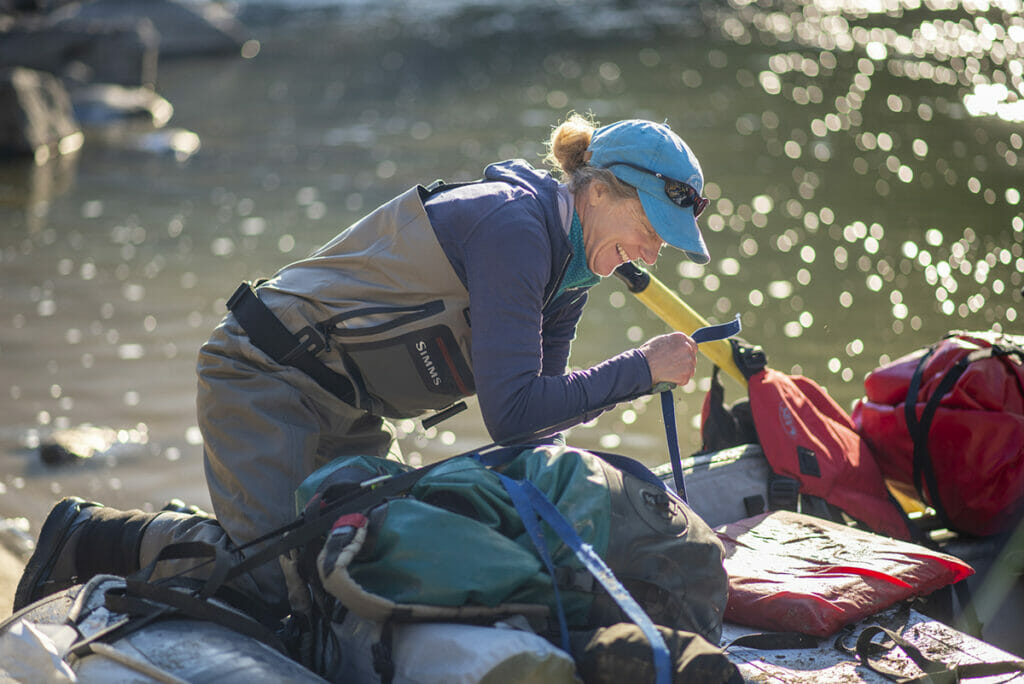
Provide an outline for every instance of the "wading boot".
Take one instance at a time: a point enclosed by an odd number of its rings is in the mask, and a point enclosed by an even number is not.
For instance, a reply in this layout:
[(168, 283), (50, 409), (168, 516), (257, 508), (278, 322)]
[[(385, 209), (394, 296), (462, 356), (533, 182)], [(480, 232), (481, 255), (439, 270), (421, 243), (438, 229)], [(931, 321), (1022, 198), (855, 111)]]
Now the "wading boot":
[(17, 611), (44, 597), (85, 581), (98, 574), (126, 575), (139, 569), (139, 549), (144, 529), (158, 514), (139, 511), (120, 511), (75, 497), (61, 499), (54, 507), (43, 524), (36, 547), (26, 566), (15, 593), (13, 609)]

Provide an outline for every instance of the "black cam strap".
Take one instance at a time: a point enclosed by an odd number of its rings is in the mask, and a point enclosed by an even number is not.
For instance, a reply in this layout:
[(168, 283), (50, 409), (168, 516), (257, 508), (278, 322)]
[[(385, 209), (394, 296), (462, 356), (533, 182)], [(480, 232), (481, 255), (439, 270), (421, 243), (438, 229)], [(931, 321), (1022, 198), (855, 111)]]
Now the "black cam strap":
[(186, 590), (128, 578), (124, 586), (106, 590), (104, 605), (108, 610), (129, 616), (116, 622), (94, 634), (73, 644), (69, 651), (78, 657), (83, 657), (92, 651), (92, 644), (98, 642), (111, 643), (132, 634), (161, 619), (188, 617), (216, 624), (241, 635), (255, 639), (283, 654), (287, 654), (287, 650), (279, 637), (270, 629), (244, 613), (221, 606), (208, 600), (202, 595), (196, 596)]
[(330, 369), (315, 354), (326, 347), (321, 334), (308, 325), (295, 335), (287, 329), (270, 309), (260, 299), (249, 282), (243, 282), (228, 300), (227, 305), (254, 345), (280, 364), (294, 367), (304, 372), (326, 390), (347, 404), (355, 406), (358, 394), (350, 379)]
[[(918, 683), (923, 684), (953, 684), (964, 679), (1014, 673), (1024, 673), (1024, 660), (1015, 660), (947, 665), (940, 661), (925, 656), (917, 647), (895, 632), (880, 626), (870, 626), (863, 630), (857, 640), (857, 656), (865, 667), (895, 682), (902, 684)], [(876, 658), (880, 655), (891, 651), (897, 647), (900, 648), (924, 674), (911, 678), (886, 667)], [(872, 640), (883, 633), (890, 640), (892, 644), (881, 644)]]
[(106, 606), (114, 611), (146, 615), (165, 607), (170, 609), (169, 614), (181, 615), (217, 624), (242, 635), (256, 639), (282, 653), (287, 653), (284, 645), (274, 632), (247, 615), (177, 589), (150, 583), (129, 580), (123, 593), (115, 590), (108, 591), (106, 597)]

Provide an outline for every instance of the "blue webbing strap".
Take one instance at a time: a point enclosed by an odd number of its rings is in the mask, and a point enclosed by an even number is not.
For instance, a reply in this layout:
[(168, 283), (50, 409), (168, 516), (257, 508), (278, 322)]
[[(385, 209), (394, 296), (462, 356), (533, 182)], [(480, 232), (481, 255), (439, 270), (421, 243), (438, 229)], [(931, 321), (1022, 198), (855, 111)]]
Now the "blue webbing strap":
[[(661, 403), (670, 460), (676, 492), (686, 502), (686, 494), (678, 442), (673, 398), (671, 388), (661, 392)], [(695, 331), (690, 337), (698, 344), (726, 339), (735, 335), (741, 331), (740, 318), (738, 314), (734, 319), (725, 323), (703, 327)]]
[(568, 653), (570, 649), (568, 630), (559, 588), (553, 563), (539, 524), (539, 515), (518, 482), (496, 472), (510, 497), (519, 515), (530, 538), (538, 552), (551, 578), (555, 599), (562, 649)]
[(683, 501), (687, 501), (679, 448), (675, 417), (674, 400), (671, 388), (661, 392), (661, 407), (674, 483), (676, 492)]
[[(546, 545), (540, 532), (537, 517), (543, 519), (567, 546), (573, 550), (580, 561), (602, 585), (623, 611), (641, 630), (652, 646), (657, 684), (671, 684), (671, 660), (668, 648), (652, 620), (636, 602), (590, 545), (583, 542), (572, 526), (540, 490), (529, 481), (517, 481), (499, 474), (502, 483), (512, 500), (529, 533), (551, 574), (557, 598), (558, 590)], [(558, 598), (558, 616), (564, 651), (569, 651), (568, 634), (564, 612)]]

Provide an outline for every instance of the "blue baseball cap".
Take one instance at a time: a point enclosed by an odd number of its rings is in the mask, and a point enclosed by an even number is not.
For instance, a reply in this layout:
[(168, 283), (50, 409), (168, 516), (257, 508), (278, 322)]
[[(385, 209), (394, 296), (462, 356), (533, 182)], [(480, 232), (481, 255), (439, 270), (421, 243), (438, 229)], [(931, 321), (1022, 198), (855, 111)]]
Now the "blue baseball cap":
[[(592, 166), (608, 169), (620, 180), (636, 188), (646, 216), (660, 237), (667, 243), (681, 250), (694, 262), (704, 265), (711, 259), (695, 219), (708, 201), (701, 197), (704, 180), (699, 162), (687, 144), (665, 124), (633, 119), (621, 121), (598, 129), (593, 133), (588, 150), (591, 154), (589, 162)], [(682, 200), (671, 181), (680, 181), (688, 187)]]

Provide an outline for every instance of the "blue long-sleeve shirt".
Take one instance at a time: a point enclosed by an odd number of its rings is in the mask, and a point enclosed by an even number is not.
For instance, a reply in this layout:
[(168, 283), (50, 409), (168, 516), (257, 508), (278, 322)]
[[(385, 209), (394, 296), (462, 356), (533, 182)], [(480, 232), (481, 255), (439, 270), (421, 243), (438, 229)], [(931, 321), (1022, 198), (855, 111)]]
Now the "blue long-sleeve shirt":
[(571, 255), (567, 222), (559, 208), (558, 185), (547, 173), (536, 170), (520, 159), (488, 166), (483, 183), (456, 186), (433, 194), (424, 205), (442, 248), (469, 293), (472, 336), (472, 363), (481, 413), (491, 437), (498, 441), (574, 421), (579, 422), (592, 418), (595, 410), (649, 391), (653, 383), (646, 360), (638, 350), (629, 350), (591, 368), (567, 373), (570, 346), (587, 297), (586, 289), (571, 289), (554, 297)]

